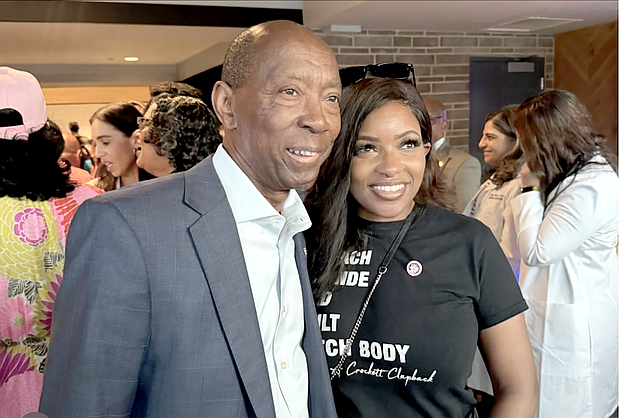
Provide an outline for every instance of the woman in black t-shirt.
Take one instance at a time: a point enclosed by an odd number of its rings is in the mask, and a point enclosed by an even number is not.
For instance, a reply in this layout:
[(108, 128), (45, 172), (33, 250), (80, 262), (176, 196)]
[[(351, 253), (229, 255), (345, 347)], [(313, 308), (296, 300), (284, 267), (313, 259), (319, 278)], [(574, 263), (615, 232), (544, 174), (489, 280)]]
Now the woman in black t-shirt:
[(342, 101), (342, 130), (307, 200), (314, 227), (308, 233), (309, 267), (318, 304), (319, 320), (330, 370), (337, 409), (339, 417), (464, 417), (472, 413), (476, 401), (466, 384), (478, 341), (492, 378), (496, 396), (492, 417), (533, 417), (537, 402), (534, 362), (522, 313), (527, 308), (508, 263), (490, 231), (478, 222), (445, 209), (445, 187), (438, 173), (438, 163), (430, 153), (431, 122), (416, 87), (409, 82), (385, 78), (359, 80), (344, 90)]

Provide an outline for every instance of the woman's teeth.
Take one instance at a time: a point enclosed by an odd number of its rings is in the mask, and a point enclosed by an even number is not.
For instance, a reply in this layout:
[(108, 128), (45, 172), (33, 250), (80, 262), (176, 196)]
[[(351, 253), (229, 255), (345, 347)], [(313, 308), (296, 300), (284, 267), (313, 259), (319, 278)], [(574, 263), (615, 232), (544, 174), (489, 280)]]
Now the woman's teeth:
[(371, 186), (375, 189), (379, 191), (390, 192), (394, 192), (402, 189), (406, 185), (402, 184), (397, 184), (399, 185), (393, 185), (387, 186), (377, 185)]

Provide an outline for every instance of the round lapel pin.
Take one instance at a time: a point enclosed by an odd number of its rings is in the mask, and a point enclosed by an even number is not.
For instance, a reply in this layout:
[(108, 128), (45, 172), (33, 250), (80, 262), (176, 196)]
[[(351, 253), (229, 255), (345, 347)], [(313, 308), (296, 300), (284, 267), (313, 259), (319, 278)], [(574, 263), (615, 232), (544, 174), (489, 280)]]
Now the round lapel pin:
[(407, 273), (412, 277), (416, 277), (420, 275), (421, 274), (423, 269), (422, 265), (419, 261), (415, 260), (412, 260), (407, 264), (406, 269)]

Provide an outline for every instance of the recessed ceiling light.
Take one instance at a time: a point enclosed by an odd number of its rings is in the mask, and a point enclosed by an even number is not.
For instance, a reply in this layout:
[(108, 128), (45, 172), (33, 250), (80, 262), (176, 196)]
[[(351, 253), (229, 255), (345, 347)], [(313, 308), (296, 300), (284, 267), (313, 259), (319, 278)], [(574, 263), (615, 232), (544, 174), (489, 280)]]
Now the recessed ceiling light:
[(139, 61), (139, 57), (135, 56), (127, 56), (123, 59), (127, 62), (135, 62)]

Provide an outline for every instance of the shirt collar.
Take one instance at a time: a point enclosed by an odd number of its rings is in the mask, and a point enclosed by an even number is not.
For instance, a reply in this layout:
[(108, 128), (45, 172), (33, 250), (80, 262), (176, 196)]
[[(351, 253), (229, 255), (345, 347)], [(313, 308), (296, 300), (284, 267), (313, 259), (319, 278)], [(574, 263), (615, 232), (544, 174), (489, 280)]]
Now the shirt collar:
[[(228, 200), (237, 223), (255, 220), (280, 215), (261, 193), (226, 151), (223, 146), (219, 145), (213, 157), (213, 165), (225, 191)], [(286, 221), (296, 226), (302, 230), (308, 229), (311, 225), (308, 214), (298, 193), (294, 190), (290, 190), (284, 202), (281, 215), (285, 217)]]
[(437, 150), (445, 143), (446, 139), (446, 137), (444, 136), (436, 141), (432, 146), (433, 150)]

